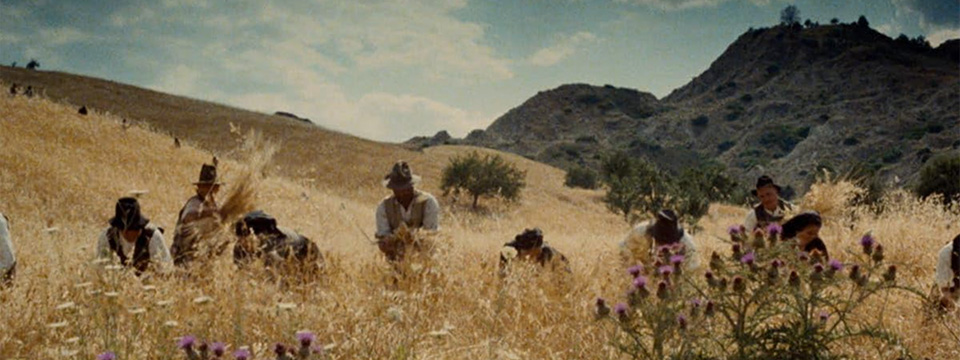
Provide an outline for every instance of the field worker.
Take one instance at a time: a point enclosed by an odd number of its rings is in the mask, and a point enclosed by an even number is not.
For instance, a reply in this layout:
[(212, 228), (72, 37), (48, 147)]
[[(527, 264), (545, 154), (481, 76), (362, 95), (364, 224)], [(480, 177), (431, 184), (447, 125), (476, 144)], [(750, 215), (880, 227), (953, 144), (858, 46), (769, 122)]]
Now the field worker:
[(553, 248), (544, 243), (542, 231), (538, 228), (526, 229), (520, 234), (516, 235), (513, 241), (506, 243), (501, 251), (500, 258), (500, 269), (501, 275), (505, 275), (509, 264), (514, 261), (520, 261), (536, 263), (543, 267), (548, 267), (552, 270), (562, 269), (566, 272), (571, 272), (567, 258), (562, 254)]
[(0, 288), (11, 285), (15, 273), (16, 265), (16, 259), (11, 236), (9, 230), (9, 222), (5, 215), (0, 212)]
[(317, 246), (314, 242), (293, 230), (278, 226), (275, 218), (259, 209), (248, 213), (233, 225), (238, 239), (234, 249), (234, 262), (240, 267), (244, 267), (257, 258), (262, 258), (266, 267), (277, 268), (283, 266), (293, 266), (308, 272), (316, 272), (322, 265), (323, 259)]
[(620, 244), (621, 255), (625, 263), (629, 266), (640, 264), (648, 265), (647, 269), (652, 269), (653, 260), (662, 246), (681, 246), (679, 253), (683, 255), (684, 269), (693, 270), (699, 267), (699, 259), (697, 255), (697, 249), (692, 236), (679, 225), (678, 218), (675, 212), (669, 209), (663, 209), (656, 214), (656, 219), (652, 222), (645, 222), (634, 228)]
[(951, 309), (955, 307), (958, 300), (960, 300), (960, 235), (957, 235), (953, 240), (943, 247), (939, 254), (936, 269), (935, 282), (937, 286), (941, 291), (942, 296), (940, 300), (941, 306), (946, 309)]
[(761, 229), (765, 229), (769, 224), (774, 223), (781, 224), (785, 216), (785, 212), (792, 209), (792, 205), (780, 198), (782, 188), (774, 182), (772, 178), (766, 175), (761, 175), (756, 182), (756, 189), (750, 192), (759, 199), (760, 203), (747, 213), (743, 223), (748, 232), (752, 232)]
[(188, 199), (179, 213), (175, 229), (171, 252), (176, 266), (183, 266), (194, 260), (198, 240), (188, 225), (199, 220), (219, 217), (219, 207), (216, 200), (216, 195), (223, 184), (218, 182), (217, 169), (215, 165), (202, 164), (199, 180), (193, 184), (196, 188), (196, 195)]
[(164, 243), (163, 230), (149, 223), (149, 219), (142, 215), (139, 203), (136, 198), (125, 197), (118, 200), (115, 206), (115, 216), (109, 220), (109, 227), (103, 231), (99, 238), (96, 250), (97, 259), (118, 259), (122, 265), (134, 268), (138, 276), (152, 266), (157, 270), (164, 271), (172, 262), (171, 255)]
[(829, 260), (829, 255), (825, 244), (819, 236), (819, 232), (822, 227), (822, 219), (818, 212), (810, 211), (796, 215), (792, 218), (783, 224), (782, 229), (781, 238), (785, 240), (791, 240), (795, 239), (799, 248), (813, 256), (818, 254)]
[(398, 161), (393, 167), (391, 172), (384, 177), (383, 185), (393, 191), (393, 195), (387, 197), (381, 201), (376, 211), (376, 236), (380, 250), (390, 258), (398, 248), (394, 234), (402, 227), (414, 232), (421, 230), (434, 231), (439, 230), (440, 206), (434, 195), (415, 189), (421, 178), (413, 174), (408, 164), (403, 161)]

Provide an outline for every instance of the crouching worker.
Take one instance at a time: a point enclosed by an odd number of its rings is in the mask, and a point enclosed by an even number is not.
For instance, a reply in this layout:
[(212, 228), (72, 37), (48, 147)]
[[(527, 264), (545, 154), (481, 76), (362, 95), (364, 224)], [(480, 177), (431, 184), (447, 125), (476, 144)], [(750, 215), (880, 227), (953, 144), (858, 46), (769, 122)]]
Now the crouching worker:
[(15, 274), (16, 266), (16, 258), (9, 230), (9, 220), (0, 212), (0, 288), (6, 287), (11, 285)]
[(439, 204), (435, 197), (428, 193), (415, 189), (421, 178), (413, 174), (408, 164), (403, 161), (398, 161), (393, 167), (391, 172), (384, 177), (383, 183), (385, 187), (392, 190), (393, 194), (382, 200), (376, 211), (376, 233), (377, 243), (381, 252), (392, 262), (401, 261), (408, 248), (415, 250), (430, 250), (421, 248), (427, 245), (422, 243), (420, 238), (427, 233), (439, 230), (439, 217), (440, 209)]
[(571, 272), (568, 259), (562, 254), (553, 248), (544, 243), (542, 231), (538, 228), (526, 229), (520, 234), (516, 235), (514, 240), (505, 244), (500, 254), (500, 276), (506, 276), (510, 263), (519, 262), (533, 263), (552, 270), (562, 270), (568, 273)]
[(247, 214), (233, 225), (238, 239), (234, 249), (234, 263), (243, 268), (258, 259), (262, 259), (266, 267), (275, 271), (294, 271), (303, 276), (310, 276), (317, 275), (322, 266), (324, 260), (317, 246), (314, 242), (290, 229), (278, 227), (275, 218), (259, 210)]
[(956, 308), (958, 300), (960, 300), (960, 234), (955, 238), (940, 250), (936, 270), (935, 281), (936, 285), (940, 290), (942, 295), (939, 301), (940, 307), (945, 310), (951, 310)]
[(135, 198), (125, 197), (118, 200), (115, 206), (115, 215), (109, 222), (109, 227), (101, 233), (96, 250), (97, 259), (108, 260), (118, 259), (121, 265), (133, 268), (138, 276), (150, 268), (163, 272), (167, 270), (172, 263), (171, 255), (164, 242), (163, 229), (150, 224), (148, 219), (141, 214), (140, 204)]
[(821, 257), (829, 260), (829, 254), (826, 246), (824, 242), (819, 236), (819, 232), (822, 227), (823, 221), (819, 213), (812, 211), (808, 211), (795, 216), (783, 224), (782, 228), (781, 239), (788, 241), (795, 239), (797, 245), (801, 251), (809, 253), (812, 258)]
[(621, 256), (626, 266), (644, 264), (646, 269), (652, 269), (661, 248), (666, 247), (673, 248), (672, 253), (682, 255), (683, 270), (693, 270), (699, 267), (699, 259), (693, 237), (680, 226), (675, 211), (668, 209), (657, 212), (655, 221), (643, 223), (634, 228), (620, 244)]

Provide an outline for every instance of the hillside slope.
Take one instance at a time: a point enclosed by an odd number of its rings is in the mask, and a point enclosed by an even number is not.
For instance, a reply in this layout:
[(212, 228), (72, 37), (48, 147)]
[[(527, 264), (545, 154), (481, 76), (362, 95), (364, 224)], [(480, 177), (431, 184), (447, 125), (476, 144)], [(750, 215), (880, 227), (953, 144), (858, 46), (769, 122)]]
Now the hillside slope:
[[(497, 119), (485, 130), (477, 130), (464, 139), (447, 139), (442, 142), (471, 144), (509, 151), (560, 167), (596, 166), (603, 153), (620, 150), (648, 159), (667, 169), (677, 170), (713, 159), (723, 163), (745, 184), (763, 172), (773, 174), (783, 183), (799, 190), (808, 188), (819, 168), (843, 171), (859, 166), (887, 181), (898, 178), (908, 183), (914, 180), (922, 164), (934, 154), (960, 150), (960, 65), (955, 54), (958, 41), (950, 41), (933, 50), (906, 39), (891, 39), (865, 26), (854, 24), (807, 26), (782, 26), (749, 30), (741, 36), (703, 73), (659, 101), (649, 93), (609, 86), (567, 85), (539, 93)], [(430, 139), (419, 138), (414, 145), (430, 145)]]

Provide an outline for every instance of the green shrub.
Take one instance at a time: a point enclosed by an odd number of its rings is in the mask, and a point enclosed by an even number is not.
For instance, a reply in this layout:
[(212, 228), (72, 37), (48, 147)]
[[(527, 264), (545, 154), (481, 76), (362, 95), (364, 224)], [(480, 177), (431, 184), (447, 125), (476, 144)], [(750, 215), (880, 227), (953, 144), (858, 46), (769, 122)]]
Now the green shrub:
[(727, 140), (717, 145), (717, 151), (721, 153), (725, 152), (733, 147), (736, 143), (733, 141)]
[(785, 153), (789, 153), (797, 144), (805, 139), (809, 135), (810, 127), (798, 127), (787, 125), (780, 125), (764, 132), (760, 135), (759, 142), (762, 146), (778, 149)]
[(709, 122), (709, 118), (705, 115), (701, 115), (691, 120), (691, 124), (696, 127), (703, 127), (707, 126)]
[(858, 144), (861, 142), (855, 137), (848, 137), (843, 140), (843, 145), (848, 146), (853, 146)]
[(508, 201), (514, 201), (518, 199), (521, 191), (525, 186), (525, 180), (526, 172), (519, 170), (512, 164), (507, 162), (499, 155), (482, 155), (477, 151), (464, 155), (459, 155), (451, 158), (448, 164), (443, 170), (441, 188), (446, 196), (451, 192), (458, 194), (462, 191), (466, 191), (473, 199), (472, 204), (473, 208), (477, 208), (479, 197), (500, 197)]
[(884, 151), (881, 156), (881, 160), (885, 163), (889, 164), (894, 163), (898, 161), (902, 158), (903, 153), (900, 147), (892, 147)]
[(942, 196), (945, 203), (955, 200), (960, 200), (960, 155), (954, 154), (943, 154), (934, 157), (927, 161), (921, 170), (919, 181), (914, 191), (921, 197), (927, 197), (931, 195), (938, 194)]
[(595, 189), (598, 187), (599, 177), (596, 171), (583, 167), (575, 167), (568, 170), (565, 177), (565, 186), (575, 188)]

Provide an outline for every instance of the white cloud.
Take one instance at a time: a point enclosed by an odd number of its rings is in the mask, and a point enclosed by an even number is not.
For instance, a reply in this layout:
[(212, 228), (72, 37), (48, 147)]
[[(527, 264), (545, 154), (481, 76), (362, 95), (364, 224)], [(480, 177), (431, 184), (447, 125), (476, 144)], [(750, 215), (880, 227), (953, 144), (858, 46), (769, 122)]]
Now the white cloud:
[(917, 15), (921, 27), (927, 30), (935, 30), (947, 28), (955, 28), (960, 27), (960, 3), (956, 0), (892, 0), (897, 9), (898, 15), (909, 14)]
[(931, 46), (936, 47), (948, 40), (960, 38), (960, 29), (946, 29), (937, 31), (930, 34), (925, 38), (930, 42)]
[(893, 38), (897, 38), (901, 32), (902, 34), (902, 27), (898, 24), (880, 24), (882, 25), (876, 26), (876, 30)]
[(536, 66), (552, 66), (564, 60), (574, 54), (584, 46), (597, 41), (597, 37), (593, 34), (588, 32), (579, 32), (573, 35), (562, 39), (553, 45), (539, 50), (532, 55), (526, 62)]
[(632, 3), (632, 4), (649, 6), (668, 11), (681, 10), (704, 7), (714, 7), (722, 3), (730, 1), (745, 1), (758, 6), (763, 6), (768, 5), (774, 0), (614, 0), (621, 3)]
[(73, 27), (57, 27), (55, 28), (45, 28), (39, 30), (39, 41), (41, 45), (48, 46), (56, 46), (92, 40), (93, 36)]

